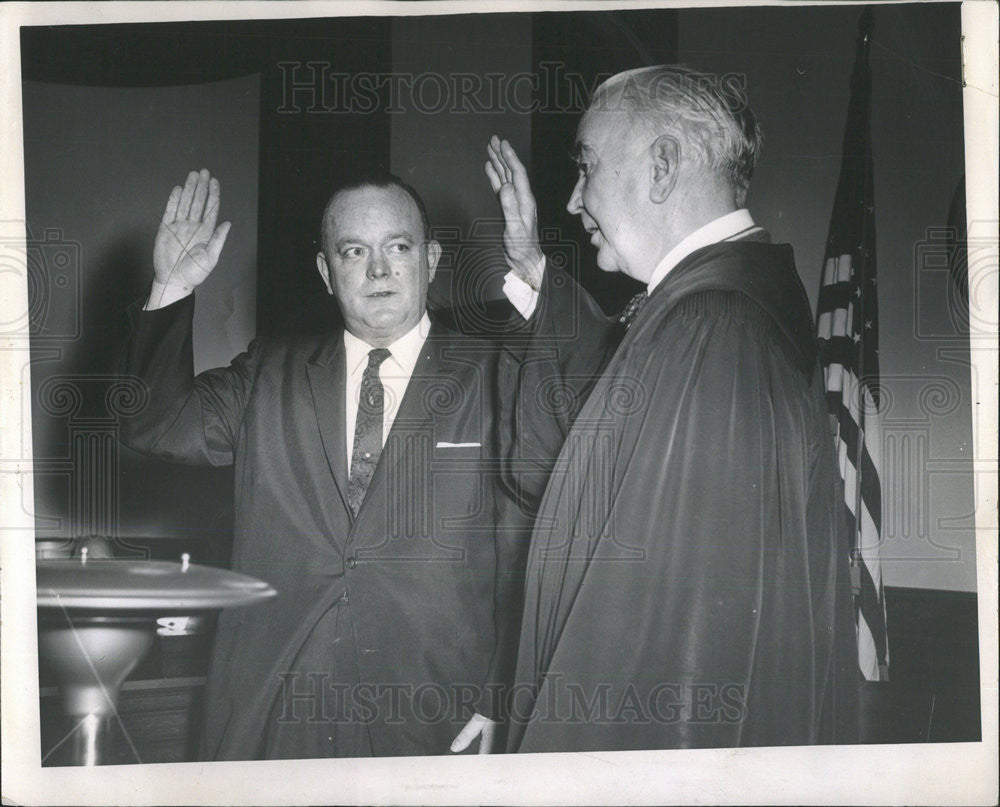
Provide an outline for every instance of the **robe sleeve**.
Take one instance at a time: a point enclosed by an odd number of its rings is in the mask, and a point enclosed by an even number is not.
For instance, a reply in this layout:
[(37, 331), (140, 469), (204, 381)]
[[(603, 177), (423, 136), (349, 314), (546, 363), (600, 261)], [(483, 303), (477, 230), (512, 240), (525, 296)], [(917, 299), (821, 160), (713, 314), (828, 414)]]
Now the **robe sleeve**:
[(211, 369), (195, 376), (192, 337), (194, 294), (165, 307), (152, 311), (142, 311), (137, 304), (129, 308), (130, 336), (120, 364), (123, 372), (139, 379), (148, 389), (150, 403), (139, 413), (122, 419), (122, 436), (125, 444), (136, 450), (174, 461), (191, 464), (227, 465), (233, 462), (236, 438), (252, 385), (260, 347), (257, 340), (227, 368)]
[(514, 677), (523, 602), (525, 565), (535, 514), (550, 471), (572, 421), (621, 336), (615, 323), (604, 316), (594, 300), (564, 272), (548, 266), (534, 312), (527, 322), (518, 312), (511, 312), (500, 356), (497, 381), (499, 389), (498, 441), (501, 460), (495, 521), (496, 576), (494, 602), (497, 641), (477, 711), (493, 719), (505, 719), (504, 704)]
[(624, 331), (614, 320), (606, 317), (592, 297), (565, 272), (549, 266), (544, 273), (537, 306), (531, 318), (506, 338), (500, 364), (501, 401), (500, 442), (504, 482), (522, 508), (532, 514), (536, 511), (556, 458), (583, 403), (618, 344)]

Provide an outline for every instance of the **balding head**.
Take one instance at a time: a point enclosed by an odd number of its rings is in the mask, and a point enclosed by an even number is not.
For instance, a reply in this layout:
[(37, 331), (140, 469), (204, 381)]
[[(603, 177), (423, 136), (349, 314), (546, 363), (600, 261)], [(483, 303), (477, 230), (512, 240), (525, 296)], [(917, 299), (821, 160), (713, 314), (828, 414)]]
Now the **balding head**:
[(698, 71), (682, 65), (660, 65), (625, 71), (610, 78), (595, 91), (591, 109), (617, 109), (628, 113), (634, 121), (654, 134), (666, 134), (677, 138), (685, 148), (685, 157), (698, 161), (707, 170), (715, 173), (732, 187), (737, 205), (742, 207), (762, 145), (762, 133), (756, 118), (749, 105), (744, 89), (736, 79)]

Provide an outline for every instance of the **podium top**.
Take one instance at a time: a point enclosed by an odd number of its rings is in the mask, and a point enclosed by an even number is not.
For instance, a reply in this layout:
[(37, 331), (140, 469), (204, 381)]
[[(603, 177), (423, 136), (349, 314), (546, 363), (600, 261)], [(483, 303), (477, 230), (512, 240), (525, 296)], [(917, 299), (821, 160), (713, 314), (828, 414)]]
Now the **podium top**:
[(252, 604), (276, 596), (276, 591), (267, 583), (240, 573), (193, 564), (163, 561), (68, 558), (36, 561), (37, 604), (40, 609), (66, 609), (94, 611), (153, 611), (172, 614), (194, 613)]

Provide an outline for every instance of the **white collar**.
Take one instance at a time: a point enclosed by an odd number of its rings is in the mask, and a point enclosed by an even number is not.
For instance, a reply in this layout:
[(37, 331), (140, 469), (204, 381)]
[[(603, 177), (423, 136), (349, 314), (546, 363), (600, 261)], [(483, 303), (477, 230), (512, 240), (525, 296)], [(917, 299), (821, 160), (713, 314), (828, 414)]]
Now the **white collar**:
[(749, 211), (743, 208), (724, 215), (704, 225), (688, 235), (667, 253), (654, 270), (647, 285), (647, 292), (651, 293), (673, 268), (689, 255), (700, 248), (729, 239), (745, 230), (752, 229), (755, 225)]
[[(387, 347), (392, 354), (385, 362), (393, 362), (404, 375), (410, 376), (417, 362), (424, 343), (430, 330), (431, 324), (426, 310), (418, 323), (405, 334)], [(348, 377), (362, 372), (367, 364), (368, 354), (374, 347), (345, 329), (344, 334), (345, 357)]]

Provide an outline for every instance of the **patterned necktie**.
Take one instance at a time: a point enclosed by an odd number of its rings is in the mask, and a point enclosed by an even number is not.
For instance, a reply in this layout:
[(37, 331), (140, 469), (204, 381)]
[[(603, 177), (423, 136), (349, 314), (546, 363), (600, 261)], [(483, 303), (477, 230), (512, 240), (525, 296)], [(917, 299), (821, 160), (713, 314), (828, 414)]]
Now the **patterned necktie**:
[(632, 297), (621, 313), (618, 318), (618, 323), (623, 324), (626, 328), (630, 327), (637, 315), (648, 299), (648, 292), (643, 290)]
[(353, 515), (357, 516), (378, 462), (383, 443), (384, 389), (378, 371), (380, 364), (392, 354), (387, 348), (371, 349), (361, 384), (353, 446), (351, 468), (347, 499)]

